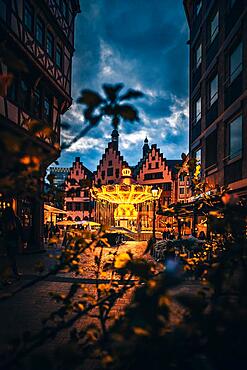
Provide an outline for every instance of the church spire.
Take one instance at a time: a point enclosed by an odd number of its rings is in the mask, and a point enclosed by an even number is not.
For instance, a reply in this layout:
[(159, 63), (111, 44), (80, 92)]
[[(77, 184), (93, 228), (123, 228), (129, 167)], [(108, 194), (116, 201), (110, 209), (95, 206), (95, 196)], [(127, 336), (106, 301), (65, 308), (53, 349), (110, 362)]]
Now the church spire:
[(112, 145), (115, 150), (118, 151), (118, 139), (119, 135), (118, 130), (114, 129), (112, 132), (111, 136), (112, 138)]
[(149, 146), (147, 136), (144, 141), (143, 150), (143, 157), (145, 157), (149, 150)]

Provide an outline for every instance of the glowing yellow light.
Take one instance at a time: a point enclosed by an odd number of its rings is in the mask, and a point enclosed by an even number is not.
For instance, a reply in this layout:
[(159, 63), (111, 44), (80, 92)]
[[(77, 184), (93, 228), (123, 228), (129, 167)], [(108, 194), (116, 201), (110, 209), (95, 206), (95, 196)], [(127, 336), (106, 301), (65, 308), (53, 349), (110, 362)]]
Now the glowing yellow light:
[[(104, 185), (100, 188), (94, 187), (91, 192), (93, 198), (99, 201), (105, 201), (110, 203), (119, 204), (140, 204), (149, 201), (153, 201), (152, 186), (141, 185), (135, 184), (128, 185), (128, 184), (117, 184), (113, 185)], [(157, 199), (160, 197), (162, 190), (158, 189)]]
[(131, 175), (131, 170), (128, 168), (124, 168), (122, 171), (122, 176), (125, 176), (130, 177)]

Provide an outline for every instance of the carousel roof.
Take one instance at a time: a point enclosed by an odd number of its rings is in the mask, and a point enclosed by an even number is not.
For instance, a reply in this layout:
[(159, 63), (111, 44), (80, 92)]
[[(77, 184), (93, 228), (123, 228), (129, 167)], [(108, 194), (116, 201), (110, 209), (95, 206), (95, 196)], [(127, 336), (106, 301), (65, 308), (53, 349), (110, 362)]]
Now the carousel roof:
[[(92, 197), (98, 200), (105, 201), (110, 203), (121, 204), (138, 204), (143, 203), (147, 201), (153, 201), (154, 199), (152, 192), (152, 186), (143, 185), (135, 184), (114, 184), (112, 185), (104, 185), (100, 187), (94, 187), (91, 191)], [(157, 199), (160, 197), (162, 190), (158, 189)]]

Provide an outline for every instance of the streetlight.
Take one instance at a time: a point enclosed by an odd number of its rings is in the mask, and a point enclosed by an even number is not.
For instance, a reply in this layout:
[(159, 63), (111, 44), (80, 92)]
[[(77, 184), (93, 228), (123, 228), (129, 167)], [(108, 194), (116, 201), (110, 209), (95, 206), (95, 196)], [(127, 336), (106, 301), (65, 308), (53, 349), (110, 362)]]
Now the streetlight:
[(158, 196), (159, 190), (157, 186), (155, 185), (154, 185), (151, 190), (154, 201), (153, 202), (153, 237), (155, 240), (155, 229), (156, 213), (156, 200)]

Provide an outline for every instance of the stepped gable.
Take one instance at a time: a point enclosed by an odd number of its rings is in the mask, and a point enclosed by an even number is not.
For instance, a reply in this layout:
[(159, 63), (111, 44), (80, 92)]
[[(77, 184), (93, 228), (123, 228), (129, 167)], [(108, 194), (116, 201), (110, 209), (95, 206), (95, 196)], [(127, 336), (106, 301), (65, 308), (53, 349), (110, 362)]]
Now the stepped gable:
[[(91, 171), (81, 162), (80, 157), (76, 157), (74, 162), (73, 163), (71, 168), (70, 166), (70, 171), (66, 179), (66, 185), (69, 186), (69, 182), (71, 179), (75, 179), (78, 181), (84, 179), (88, 179), (92, 180), (94, 175), (93, 176), (93, 172)], [(78, 175), (77, 173), (78, 171)]]
[(109, 142), (107, 148), (105, 148), (105, 152), (102, 156), (97, 167), (96, 171), (93, 172), (95, 176), (97, 173), (99, 169), (100, 171), (100, 169), (103, 164), (104, 159), (106, 159), (108, 154), (109, 154), (110, 149), (112, 148), (114, 152), (115, 152), (117, 157), (119, 157), (119, 159), (123, 164), (125, 167), (129, 167), (128, 162), (125, 160), (124, 159), (119, 150), (117, 152), (112, 146), (112, 142)]
[(118, 137), (119, 135), (117, 130), (113, 130), (112, 134), (112, 138), (111, 142), (109, 142), (107, 147), (98, 164), (97, 169), (95, 172), (95, 184), (100, 183), (103, 185), (105, 184), (118, 183), (121, 177), (122, 169), (129, 166), (127, 160), (126, 162), (118, 149)]
[(148, 151), (146, 153), (145, 157), (143, 157), (136, 167), (135, 174), (137, 181), (141, 183), (158, 183), (162, 184), (163, 183), (172, 182), (172, 174), (171, 170), (168, 166), (166, 158), (164, 158), (163, 153), (160, 152), (160, 148), (157, 147), (157, 144), (152, 144)]

